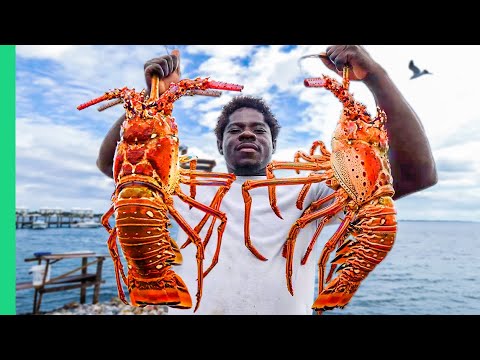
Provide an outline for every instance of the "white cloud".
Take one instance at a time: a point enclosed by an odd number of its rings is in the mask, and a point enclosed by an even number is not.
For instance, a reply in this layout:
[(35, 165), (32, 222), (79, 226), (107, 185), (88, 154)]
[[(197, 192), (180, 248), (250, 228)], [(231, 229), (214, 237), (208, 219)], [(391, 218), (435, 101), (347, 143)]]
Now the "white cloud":
[(65, 53), (74, 47), (73, 45), (16, 45), (16, 52), (17, 56), (21, 56), (27, 58), (33, 58), (48, 59), (57, 60), (61, 58)]
[(255, 45), (195, 45), (191, 46), (186, 46), (186, 50), (188, 53), (196, 55), (197, 54), (207, 55), (211, 57), (219, 58), (223, 60), (235, 58), (246, 57), (251, 56), (255, 49)]
[[(124, 110), (120, 106), (99, 113), (94, 106), (79, 113), (75, 106), (101, 95), (108, 90), (125, 86), (139, 90), (144, 88), (143, 64), (146, 60), (166, 54), (164, 45), (112, 45), (18, 45), (17, 53), (17, 92), (16, 152), (17, 160), (17, 203), (30, 207), (56, 205), (64, 208), (89, 206), (103, 212), (109, 204), (113, 181), (99, 172), (95, 163), (101, 141), (113, 123)], [(399, 218), (480, 220), (478, 205), (480, 190), (480, 123), (476, 107), (480, 73), (471, 70), (470, 66), (452, 66), (452, 56), (462, 53), (462, 58), (475, 59), (480, 55), (480, 46), (367, 45), (366, 49), (387, 72), (419, 117), (430, 141), (439, 171), (439, 183), (433, 187), (399, 200)], [(305, 45), (301, 47), (237, 45), (193, 45), (180, 47), (182, 70), (185, 76), (209, 76), (214, 80), (232, 82), (244, 85), (244, 94), (264, 97), (271, 106), (282, 126), (274, 159), (290, 161), (297, 150), (308, 150), (313, 140), (323, 140), (330, 150), (330, 138), (342, 110), (339, 101), (328, 91), (303, 87), (303, 74), (296, 61), (300, 56), (324, 51), (327, 45)], [(213, 129), (222, 106), (238, 93), (225, 92), (218, 98), (187, 97), (175, 103), (174, 113), (177, 118), (182, 142), (197, 156), (217, 160), (215, 171), (226, 171), (224, 159), (218, 153)], [(375, 103), (372, 95), (364, 84), (352, 81), (351, 89), (357, 100), (366, 104), (370, 112), (375, 112)], [(411, 80), (408, 63), (412, 58), (419, 67), (428, 69), (434, 74)], [(317, 71), (336, 77), (331, 71), (320, 65)]]

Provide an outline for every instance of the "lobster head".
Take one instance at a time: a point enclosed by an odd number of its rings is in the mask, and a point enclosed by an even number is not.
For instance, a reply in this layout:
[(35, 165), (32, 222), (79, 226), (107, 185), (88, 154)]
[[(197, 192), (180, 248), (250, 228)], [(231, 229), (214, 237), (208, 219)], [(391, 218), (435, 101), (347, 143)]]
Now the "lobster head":
[(324, 75), (323, 77), (317, 78), (309, 78), (304, 80), (305, 87), (324, 87), (333, 93), (343, 104), (343, 110), (332, 137), (332, 150), (336, 151), (341, 144), (350, 144), (355, 140), (359, 140), (366, 143), (370, 146), (377, 148), (380, 152), (385, 153), (388, 151), (388, 139), (385, 124), (387, 118), (385, 112), (377, 107), (377, 116), (373, 119), (367, 110), (365, 105), (354, 99), (347, 87), (331, 77)]

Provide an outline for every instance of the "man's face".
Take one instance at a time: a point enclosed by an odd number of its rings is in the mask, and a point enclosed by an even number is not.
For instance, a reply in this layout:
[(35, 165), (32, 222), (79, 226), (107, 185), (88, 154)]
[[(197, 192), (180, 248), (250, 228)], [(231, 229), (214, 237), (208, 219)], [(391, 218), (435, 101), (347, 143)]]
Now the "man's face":
[(231, 114), (229, 121), (224, 131), (222, 142), (217, 142), (219, 152), (224, 156), (228, 171), (240, 176), (253, 175), (265, 175), (265, 168), (270, 161), (275, 148), (275, 144), (272, 140), (270, 128), (264, 119), (264, 115), (254, 109), (248, 108), (240, 108)]

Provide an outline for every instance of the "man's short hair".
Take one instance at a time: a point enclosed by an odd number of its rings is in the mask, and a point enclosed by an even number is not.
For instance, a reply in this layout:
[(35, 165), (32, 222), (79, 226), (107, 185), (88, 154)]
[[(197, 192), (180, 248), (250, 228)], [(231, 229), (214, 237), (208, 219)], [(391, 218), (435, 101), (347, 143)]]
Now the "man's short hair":
[(241, 108), (251, 108), (263, 114), (265, 122), (267, 123), (270, 128), (272, 136), (272, 140), (275, 141), (279, 133), (281, 127), (278, 122), (275, 116), (271, 111), (270, 107), (266, 104), (262, 98), (245, 95), (235, 97), (223, 107), (222, 111), (217, 121), (217, 124), (214, 131), (218, 140), (223, 142), (223, 137), (224, 131), (229, 122), (229, 116), (237, 110)]

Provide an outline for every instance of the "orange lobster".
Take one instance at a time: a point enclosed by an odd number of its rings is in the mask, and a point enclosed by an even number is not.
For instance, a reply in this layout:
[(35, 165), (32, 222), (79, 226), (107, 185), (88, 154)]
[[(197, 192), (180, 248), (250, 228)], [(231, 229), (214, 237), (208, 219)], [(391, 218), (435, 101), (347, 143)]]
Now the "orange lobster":
[[(76, 107), (80, 110), (106, 100), (115, 100), (100, 108), (100, 111), (123, 102), (126, 118), (122, 125), (121, 139), (116, 148), (113, 171), (115, 190), (112, 196), (112, 205), (102, 218), (102, 224), (109, 231), (108, 247), (114, 263), (118, 293), (121, 300), (127, 305), (120, 278), (127, 285), (131, 301), (133, 306), (162, 305), (185, 309), (192, 307), (192, 301), (186, 285), (179, 275), (173, 271), (172, 265), (180, 265), (183, 260), (178, 245), (169, 235), (170, 215), (189, 236), (197, 248), (196, 254), (198, 273), (195, 311), (197, 310), (202, 296), (204, 247), (197, 228), (193, 229), (174, 208), (173, 194), (188, 204), (221, 221), (218, 227), (218, 239), (215, 258), (217, 258), (227, 218), (219, 209), (221, 201), (235, 179), (234, 174), (214, 173), (196, 170), (196, 159), (187, 155), (179, 156), (178, 128), (172, 113), (174, 102), (182, 96), (198, 94), (216, 96), (220, 93), (208, 89), (241, 91), (244, 86), (213, 81), (207, 78), (185, 79), (172, 84), (159, 97), (160, 80), (155, 75), (152, 80), (151, 98), (146, 97), (144, 89), (139, 93), (125, 87), (107, 92), (102, 96)], [(209, 207), (195, 200), (196, 185), (220, 186)], [(124, 272), (117, 246), (117, 236), (128, 265), (128, 278)], [(191, 197), (182, 192), (180, 183), (190, 185)], [(115, 213), (115, 227), (111, 227), (108, 221)], [(190, 169), (182, 169), (180, 163), (189, 163)], [(213, 261), (206, 273), (214, 266)]]
[[(293, 296), (292, 277), (292, 266), (295, 242), (300, 230), (313, 221), (319, 220), (319, 225), (300, 263), (305, 264), (312, 249), (325, 224), (340, 212), (344, 214), (341, 224), (325, 245), (319, 260), (318, 295), (312, 307), (319, 314), (325, 310), (345, 307), (354, 295), (362, 281), (386, 256), (393, 246), (397, 231), (396, 212), (392, 198), (394, 194), (393, 182), (388, 155), (388, 139), (385, 127), (386, 115), (381, 109), (377, 108), (377, 116), (372, 119), (363, 104), (356, 101), (348, 91), (349, 79), (347, 66), (344, 70), (343, 84), (327, 76), (304, 79), (304, 85), (308, 87), (324, 87), (332, 92), (343, 104), (343, 112), (332, 137), (332, 153), (328, 152), (323, 142), (315, 141), (311, 147), (309, 154), (297, 150), (293, 162), (272, 161), (267, 168), (267, 179), (258, 181), (246, 180), (242, 188), (246, 206), (245, 217), (245, 242), (250, 251), (261, 260), (266, 260), (251, 243), (249, 232), (249, 222), (251, 203), (251, 198), (248, 191), (259, 186), (268, 186), (270, 202), (273, 211), (281, 218), (280, 211), (276, 204), (275, 186), (284, 185), (303, 184), (297, 202), (297, 207), (302, 210), (305, 197), (312, 184), (325, 181), (326, 185), (335, 190), (332, 194), (310, 204), (291, 228), (283, 249), (283, 255), (286, 259), (286, 277), (288, 290)], [(272, 171), (280, 169), (296, 170), (298, 175), (301, 170), (310, 171), (306, 178), (275, 179)], [(336, 253), (331, 262), (330, 272), (324, 277), (328, 259), (336, 247)], [(331, 279), (338, 264), (337, 276)], [(321, 154), (314, 154), (318, 148)]]

